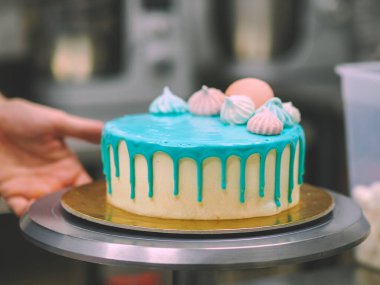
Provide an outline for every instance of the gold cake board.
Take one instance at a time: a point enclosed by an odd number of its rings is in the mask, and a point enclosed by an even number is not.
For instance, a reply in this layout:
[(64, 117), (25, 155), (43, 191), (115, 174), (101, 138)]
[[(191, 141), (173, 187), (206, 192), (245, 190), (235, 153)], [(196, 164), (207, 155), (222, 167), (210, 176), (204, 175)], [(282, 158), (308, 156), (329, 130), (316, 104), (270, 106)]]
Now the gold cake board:
[(331, 213), (334, 207), (334, 201), (332, 196), (325, 190), (306, 184), (302, 185), (300, 193), (300, 200), (299, 204), (290, 209), (275, 215), (263, 217), (259, 217), (234, 220), (185, 220), (156, 218), (137, 215), (120, 209), (111, 205), (106, 202), (106, 186), (105, 181), (96, 181), (96, 182), (68, 190), (62, 197), (61, 204), (66, 211), (75, 216), (88, 221), (103, 225), (124, 229), (158, 233), (193, 234), (220, 234), (243, 233), (260, 232), (287, 228), (306, 224), (320, 219)]

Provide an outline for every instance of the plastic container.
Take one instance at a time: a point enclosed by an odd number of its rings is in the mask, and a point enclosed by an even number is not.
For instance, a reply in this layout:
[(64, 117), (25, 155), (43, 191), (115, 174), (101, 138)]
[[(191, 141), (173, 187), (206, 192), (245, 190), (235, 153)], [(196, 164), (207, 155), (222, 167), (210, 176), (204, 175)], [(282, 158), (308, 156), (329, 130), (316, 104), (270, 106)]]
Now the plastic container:
[(360, 262), (375, 268), (380, 269), (380, 62), (369, 62), (367, 63), (360, 63), (344, 64), (336, 66), (336, 71), (341, 77), (341, 84), (345, 115), (346, 135), (348, 158), (350, 192), (353, 197), (361, 206), (371, 225), (371, 233), (367, 240), (358, 247), (356, 251), (356, 257)]

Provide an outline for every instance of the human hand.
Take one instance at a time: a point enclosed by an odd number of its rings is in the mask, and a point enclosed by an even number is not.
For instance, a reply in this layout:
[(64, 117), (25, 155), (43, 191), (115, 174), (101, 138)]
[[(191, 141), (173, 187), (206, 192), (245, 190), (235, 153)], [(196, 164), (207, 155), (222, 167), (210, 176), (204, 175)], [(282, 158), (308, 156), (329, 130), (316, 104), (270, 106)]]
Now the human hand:
[(70, 115), (62, 111), (47, 107), (20, 99), (13, 99), (7, 100), (0, 97), (0, 194), (14, 213), (19, 216), (25, 213), (35, 200), (47, 194), (61, 189), (65, 187), (76, 186), (90, 182), (91, 178), (84, 169), (76, 156), (67, 146), (64, 141), (65, 137), (73, 137), (94, 143), (99, 143), (103, 126), (102, 122)]

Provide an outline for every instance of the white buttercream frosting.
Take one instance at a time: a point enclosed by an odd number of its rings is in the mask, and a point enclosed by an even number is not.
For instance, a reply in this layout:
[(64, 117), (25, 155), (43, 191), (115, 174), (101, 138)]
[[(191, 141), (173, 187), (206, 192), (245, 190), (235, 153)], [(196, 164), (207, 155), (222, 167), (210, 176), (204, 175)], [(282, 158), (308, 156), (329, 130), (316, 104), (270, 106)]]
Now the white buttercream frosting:
[(150, 112), (156, 114), (179, 114), (188, 112), (188, 106), (185, 100), (173, 94), (169, 88), (170, 87), (165, 87), (162, 94), (158, 97), (150, 104), (149, 109)]
[(245, 124), (254, 113), (255, 111), (255, 105), (253, 101), (247, 96), (243, 95), (234, 95), (232, 96), (226, 97), (222, 105), (220, 117), (223, 122), (231, 124)]
[(279, 120), (277, 116), (270, 111), (267, 107), (262, 107), (261, 111), (257, 113), (252, 117), (249, 120), (247, 124), (247, 129), (251, 132), (256, 134), (265, 135), (277, 135), (281, 133), (283, 129), (283, 123)]
[(198, 115), (202, 115), (206, 116), (211, 115), (216, 115), (220, 113), (221, 107), (224, 101), (224, 97), (225, 97), (223, 92), (215, 88), (209, 88), (204, 85), (201, 90), (194, 93), (190, 98), (188, 102), (189, 109), (191, 113)]
[(283, 106), (286, 111), (291, 115), (293, 122), (298, 123), (300, 123), (301, 119), (301, 114), (298, 108), (295, 107), (292, 103), (293, 102), (286, 102), (288, 103), (283, 103)]

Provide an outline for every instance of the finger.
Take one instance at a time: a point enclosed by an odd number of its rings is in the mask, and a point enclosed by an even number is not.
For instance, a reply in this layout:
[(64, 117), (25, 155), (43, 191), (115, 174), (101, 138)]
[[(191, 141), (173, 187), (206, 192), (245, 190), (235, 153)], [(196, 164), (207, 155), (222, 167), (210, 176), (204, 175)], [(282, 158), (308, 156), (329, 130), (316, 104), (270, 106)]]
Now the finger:
[(62, 189), (62, 185), (54, 179), (47, 179), (46, 177), (42, 180), (41, 178), (32, 176), (27, 176), (23, 177), (18, 177), (17, 179), (13, 179), (5, 182), (1, 185), (1, 190), (3, 198), (9, 198), (15, 196), (22, 196), (26, 198), (31, 199), (39, 198), (48, 194), (55, 191)]
[(58, 135), (61, 136), (69, 136), (77, 138), (82, 139), (89, 142), (99, 144), (103, 127), (103, 122), (96, 120), (88, 119), (75, 116), (64, 113), (58, 117), (55, 123), (55, 127)]
[(78, 186), (90, 183), (91, 181), (92, 183), (92, 178), (84, 171), (82, 171), (78, 176), (74, 182), (74, 186)]
[(72, 154), (58, 164), (57, 164), (55, 169), (48, 169), (51, 173), (50, 177), (55, 179), (56, 181), (60, 181), (63, 187), (68, 187), (77, 186), (89, 183), (93, 180), (86, 171), (76, 155), (72, 153)]
[(24, 197), (20, 196), (14, 196), (6, 199), (6, 202), (9, 207), (13, 213), (20, 217), (21, 216), (27, 212), (35, 200), (34, 199), (30, 200)]

